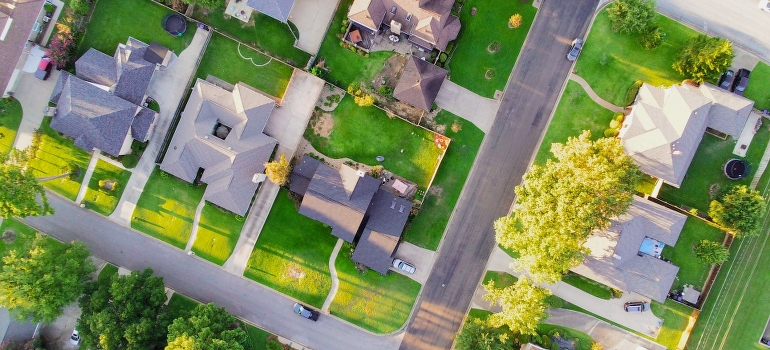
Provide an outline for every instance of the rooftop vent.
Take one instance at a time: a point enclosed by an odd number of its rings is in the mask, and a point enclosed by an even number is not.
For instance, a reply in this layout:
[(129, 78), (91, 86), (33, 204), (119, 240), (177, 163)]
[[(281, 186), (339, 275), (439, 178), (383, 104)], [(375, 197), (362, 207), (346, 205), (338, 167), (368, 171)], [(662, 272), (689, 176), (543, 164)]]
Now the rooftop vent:
[(396, 202), (395, 199), (394, 199), (390, 207), (390, 209), (395, 209)]

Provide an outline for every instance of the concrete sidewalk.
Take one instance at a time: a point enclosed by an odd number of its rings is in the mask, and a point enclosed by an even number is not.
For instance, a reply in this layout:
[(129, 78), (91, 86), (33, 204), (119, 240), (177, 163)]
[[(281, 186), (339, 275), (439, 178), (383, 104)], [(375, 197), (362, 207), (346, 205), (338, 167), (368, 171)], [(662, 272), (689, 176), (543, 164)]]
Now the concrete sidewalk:
[(499, 101), (483, 97), (476, 94), (449, 80), (444, 80), (442, 85), (435, 100), (436, 105), (471, 122), (485, 133), (488, 133), (496, 115), (499, 107)]

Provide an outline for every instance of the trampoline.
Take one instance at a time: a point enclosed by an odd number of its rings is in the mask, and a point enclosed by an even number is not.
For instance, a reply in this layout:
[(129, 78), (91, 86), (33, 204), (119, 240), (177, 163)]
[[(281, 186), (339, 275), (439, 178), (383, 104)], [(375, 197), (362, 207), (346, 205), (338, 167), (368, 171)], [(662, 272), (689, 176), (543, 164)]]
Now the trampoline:
[(738, 159), (731, 159), (725, 164), (724, 168), (724, 172), (727, 177), (732, 180), (739, 180), (745, 177), (748, 172), (748, 166), (744, 160)]
[(169, 13), (163, 17), (161, 24), (164, 30), (169, 34), (173, 36), (181, 37), (185, 32), (187, 28), (187, 22), (184, 17), (178, 14), (174, 13)]

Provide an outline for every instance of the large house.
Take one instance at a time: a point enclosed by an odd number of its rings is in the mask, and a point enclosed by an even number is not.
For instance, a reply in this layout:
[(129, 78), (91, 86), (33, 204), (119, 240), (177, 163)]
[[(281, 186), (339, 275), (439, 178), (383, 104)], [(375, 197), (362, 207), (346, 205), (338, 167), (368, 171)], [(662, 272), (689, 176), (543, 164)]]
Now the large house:
[(161, 169), (178, 178), (190, 183), (207, 183), (203, 198), (213, 204), (239, 215), (243, 216), (247, 213), (259, 183), (259, 174), (264, 172), (264, 163), (268, 161), (278, 141), (262, 133), (275, 105), (273, 100), (240, 82), (230, 91), (198, 78), (161, 164)]
[(331, 226), (333, 235), (355, 245), (355, 250), (351, 259), (368, 267), (384, 275), (388, 272), (412, 207), (411, 202), (380, 188), (381, 182), (362, 171), (343, 165), (338, 171), (306, 155), (294, 169), (290, 179), (290, 190), (304, 197), (298, 213)]
[(399, 100), (408, 104), (426, 111), (430, 111), (437, 95), (447, 75), (447, 71), (435, 65), (417, 58), (411, 55), (407, 62), (397, 84), (394, 89), (393, 96)]
[(27, 0), (23, 1), (11, 0), (0, 0), (0, 88), (2, 92), (2, 97), (7, 97), (13, 89), (21, 69), (17, 69), (17, 62), (27, 46), (39, 36), (43, 28), (43, 12), (44, 0)]
[(96, 148), (114, 156), (131, 153), (130, 147), (133, 140), (144, 142), (149, 138), (157, 113), (143, 106), (146, 96), (146, 92), (157, 65), (146, 60), (145, 56), (149, 46), (133, 38), (129, 38), (126, 44), (120, 44), (112, 57), (91, 48), (75, 62), (76, 76), (62, 71), (49, 101), (58, 104), (50, 125), (54, 129), (74, 139), (75, 145), (89, 152)]
[(705, 131), (709, 128), (737, 139), (743, 130), (753, 106), (753, 101), (708, 84), (702, 84), (697, 87), (684, 84), (662, 89), (644, 83), (640, 88), (631, 112), (626, 118), (619, 135), (625, 150), (640, 166), (641, 171), (663, 180), (673, 186), (680, 187)]
[(595, 232), (590, 236), (584, 246), (590, 250), (582, 265), (572, 268), (571, 271), (616, 289), (639, 294), (660, 302), (664, 302), (680, 268), (661, 259), (660, 254), (666, 245), (671, 246), (675, 245), (687, 218), (686, 215), (676, 212), (645, 199), (636, 197), (627, 212), (614, 220), (608, 229)]
[(376, 35), (386, 28), (396, 35), (404, 35), (411, 43), (424, 50), (430, 51), (435, 48), (443, 52), (449, 42), (456, 39), (461, 27), (459, 19), (450, 13), (455, 0), (354, 0), (348, 13), (348, 18), (352, 23), (346, 39), (368, 50)]
[(246, 0), (246, 5), (256, 11), (266, 15), (282, 22), (287, 23), (291, 11), (295, 2), (294, 0)]

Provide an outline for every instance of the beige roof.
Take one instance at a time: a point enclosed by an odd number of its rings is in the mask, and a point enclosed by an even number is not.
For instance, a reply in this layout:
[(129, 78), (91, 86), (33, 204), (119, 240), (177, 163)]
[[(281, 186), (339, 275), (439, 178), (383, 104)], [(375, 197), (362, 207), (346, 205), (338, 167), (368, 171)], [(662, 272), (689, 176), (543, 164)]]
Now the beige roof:
[(348, 12), (348, 18), (353, 21), (362, 25), (374, 31), (378, 30), (385, 16), (386, 10), (381, 0), (354, 0)]

